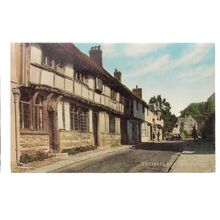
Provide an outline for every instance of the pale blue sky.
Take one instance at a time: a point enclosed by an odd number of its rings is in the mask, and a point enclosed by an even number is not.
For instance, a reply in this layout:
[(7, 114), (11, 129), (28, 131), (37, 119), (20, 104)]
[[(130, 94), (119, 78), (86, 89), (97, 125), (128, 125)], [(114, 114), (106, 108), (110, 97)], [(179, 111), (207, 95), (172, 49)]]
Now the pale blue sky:
[(151, 97), (160, 94), (169, 101), (172, 107), (171, 111), (178, 116), (180, 111), (185, 108), (189, 104), (193, 102), (198, 102), (205, 101), (214, 91), (214, 80), (215, 58), (215, 49), (214, 44), (191, 44), (187, 43), (175, 44), (120, 44), (78, 43), (76, 45), (80, 50), (88, 55), (91, 47), (96, 45), (100, 45), (103, 53), (103, 66), (112, 76), (115, 68), (116, 68), (122, 72), (122, 83), (131, 89), (137, 85), (143, 89), (143, 98), (147, 103)]

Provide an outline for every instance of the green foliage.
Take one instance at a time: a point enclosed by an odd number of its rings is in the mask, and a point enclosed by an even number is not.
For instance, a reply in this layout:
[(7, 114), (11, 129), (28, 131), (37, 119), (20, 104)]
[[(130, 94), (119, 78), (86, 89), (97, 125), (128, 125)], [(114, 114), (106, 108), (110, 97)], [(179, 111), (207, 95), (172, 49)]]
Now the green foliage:
[(97, 149), (97, 146), (89, 145), (85, 146), (80, 146), (67, 149), (64, 149), (63, 148), (62, 153), (68, 153), (68, 155), (73, 155), (81, 152), (85, 152), (90, 150), (94, 150)]
[(37, 161), (42, 161), (46, 159), (54, 157), (55, 155), (52, 154), (41, 150), (37, 151), (26, 151), (22, 152), (22, 154), (20, 156), (20, 161), (21, 163), (25, 163), (25, 164), (30, 162)]
[(158, 103), (161, 110), (161, 116), (164, 121), (164, 132), (171, 132), (176, 124), (178, 120), (176, 116), (175, 115), (171, 113), (171, 106), (169, 102), (164, 98), (161, 97), (161, 95), (157, 95), (157, 97), (153, 96), (149, 101), (150, 104)]
[(215, 122), (215, 98), (209, 98), (206, 102), (194, 103), (192, 103), (188, 106), (182, 111), (181, 112), (181, 117), (188, 116), (190, 115), (198, 121), (196, 122), (204, 122), (205, 124), (205, 126), (201, 128), (200, 132), (203, 138), (207, 138), (214, 139), (215, 135), (215, 126), (214, 128)]
[(190, 115), (196, 119), (201, 118), (208, 117), (213, 113), (215, 112), (215, 101), (213, 100), (209, 100), (205, 102), (196, 103), (192, 103), (188, 106), (182, 111), (181, 112), (181, 117), (188, 116)]

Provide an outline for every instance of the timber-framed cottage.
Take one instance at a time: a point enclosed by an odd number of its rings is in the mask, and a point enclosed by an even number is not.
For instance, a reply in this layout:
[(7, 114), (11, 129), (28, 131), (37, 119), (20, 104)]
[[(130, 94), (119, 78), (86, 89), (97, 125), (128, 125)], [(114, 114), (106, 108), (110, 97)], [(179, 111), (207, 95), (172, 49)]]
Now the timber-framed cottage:
[(89, 52), (90, 56), (84, 55), (74, 44), (68, 43), (16, 43), (11, 45), (11, 125), (12, 163), (18, 163), (20, 154), (25, 151), (34, 150), (41, 150), (59, 152), (66, 148), (71, 148), (76, 146), (91, 145), (104, 147), (125, 144), (137, 144), (141, 142), (141, 125), (145, 118), (145, 109), (148, 105), (142, 99), (138, 94), (129, 90), (121, 81), (121, 72), (116, 69), (114, 73), (114, 77), (103, 68), (102, 63), (102, 52), (100, 46), (92, 47)]

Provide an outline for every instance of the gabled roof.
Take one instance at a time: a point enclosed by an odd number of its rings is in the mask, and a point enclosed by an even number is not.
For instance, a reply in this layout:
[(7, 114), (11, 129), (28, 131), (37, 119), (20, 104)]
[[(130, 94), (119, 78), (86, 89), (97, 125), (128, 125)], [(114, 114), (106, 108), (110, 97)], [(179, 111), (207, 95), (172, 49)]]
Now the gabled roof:
[(103, 79), (112, 86), (120, 90), (127, 95), (129, 94), (129, 96), (139, 100), (140, 101), (147, 107), (147, 103), (134, 94), (130, 89), (120, 82), (109, 73), (103, 67), (99, 65), (94, 61), (87, 55), (82, 52), (72, 43), (41, 43), (44, 47), (48, 47), (54, 49), (59, 52), (62, 53), (67, 53), (69, 57), (73, 59), (75, 63), (86, 71), (86, 70), (91, 72), (91, 71), (96, 74)]

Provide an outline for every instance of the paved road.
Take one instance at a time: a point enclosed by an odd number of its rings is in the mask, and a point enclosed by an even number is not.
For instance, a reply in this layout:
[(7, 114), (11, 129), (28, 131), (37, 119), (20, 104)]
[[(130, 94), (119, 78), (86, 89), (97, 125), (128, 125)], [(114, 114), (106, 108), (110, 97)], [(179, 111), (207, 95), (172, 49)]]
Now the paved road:
[[(105, 173), (138, 172), (168, 172), (169, 169), (176, 160), (180, 154), (180, 153), (173, 149), (173, 147), (170, 148), (170, 144), (157, 143), (159, 144), (153, 144), (143, 145), (137, 149), (130, 149), (128, 148), (122, 151), (117, 152), (117, 151), (113, 153), (91, 158), (75, 163), (73, 163), (62, 168), (53, 171), (53, 172), (70, 173), (80, 172), (81, 173)], [(158, 149), (158, 145), (164, 149), (162, 150)], [(179, 143), (175, 143), (175, 147), (179, 145)]]

